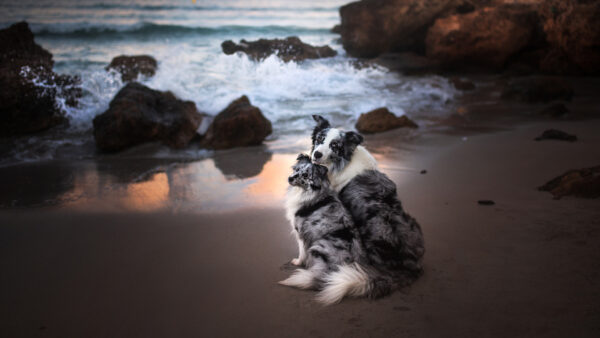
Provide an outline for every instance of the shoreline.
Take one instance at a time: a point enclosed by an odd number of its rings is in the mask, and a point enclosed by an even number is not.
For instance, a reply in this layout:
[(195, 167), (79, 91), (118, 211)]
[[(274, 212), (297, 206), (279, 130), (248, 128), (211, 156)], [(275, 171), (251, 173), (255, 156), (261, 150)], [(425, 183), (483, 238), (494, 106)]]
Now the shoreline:
[[(270, 207), (239, 208), (234, 211), (185, 212), (179, 211), (141, 213), (27, 209), (23, 212), (0, 212), (0, 264), (7, 273), (0, 277), (1, 331), (15, 337), (43, 335), (56, 336), (196, 336), (200, 335), (323, 336), (504, 336), (592, 337), (600, 334), (600, 294), (595, 286), (600, 282), (600, 214), (599, 201), (566, 197), (558, 201), (535, 188), (568, 169), (597, 165), (600, 151), (599, 119), (582, 121), (544, 121), (507, 130), (468, 136), (465, 142), (460, 135), (437, 134), (408, 144), (384, 145), (396, 132), (380, 135), (382, 145), (378, 149), (373, 138), (366, 138), (376, 156), (386, 159), (383, 170), (396, 182), (403, 207), (421, 223), (426, 240), (425, 275), (409, 288), (377, 301), (351, 298), (331, 307), (322, 307), (314, 301), (315, 292), (290, 289), (275, 284), (290, 273), (281, 266), (295, 256), (296, 247), (278, 200), (272, 198)], [(578, 135), (578, 142), (533, 141), (534, 137), (551, 126)], [(478, 206), (479, 199), (495, 200), (495, 206)]]

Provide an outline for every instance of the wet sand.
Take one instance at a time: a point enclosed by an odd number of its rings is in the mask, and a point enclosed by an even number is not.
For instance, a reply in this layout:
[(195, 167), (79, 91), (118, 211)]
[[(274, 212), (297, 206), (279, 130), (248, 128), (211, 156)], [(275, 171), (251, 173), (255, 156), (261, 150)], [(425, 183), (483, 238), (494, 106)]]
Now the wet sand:
[[(421, 222), (426, 238), (425, 275), (411, 287), (381, 300), (350, 299), (328, 308), (313, 302), (314, 292), (300, 291), (276, 285), (290, 273), (281, 267), (297, 253), (280, 201), (274, 197), (272, 205), (232, 211), (189, 213), (165, 211), (147, 213), (74, 211), (66, 209), (28, 209), (0, 212), (0, 335), (8, 337), (185, 337), (211, 336), (328, 337), (451, 337), (598, 337), (600, 328), (600, 200), (565, 199), (557, 200), (535, 188), (567, 170), (600, 164), (600, 120), (538, 122), (510, 130), (478, 135), (434, 134), (405, 145), (393, 145), (394, 132), (366, 139), (376, 149), (383, 168), (398, 185), (399, 195), (406, 209)], [(532, 140), (547, 128), (558, 128), (577, 135), (580, 140), (574, 143), (555, 141), (536, 142)], [(495, 200), (494, 206), (478, 206), (479, 199)]]

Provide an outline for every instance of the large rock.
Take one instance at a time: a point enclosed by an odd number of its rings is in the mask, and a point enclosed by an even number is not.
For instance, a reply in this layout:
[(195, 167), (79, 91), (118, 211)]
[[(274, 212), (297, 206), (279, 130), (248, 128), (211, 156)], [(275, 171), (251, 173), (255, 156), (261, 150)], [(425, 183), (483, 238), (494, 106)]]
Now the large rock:
[(184, 148), (197, 134), (196, 132), (204, 116), (198, 112), (194, 103), (190, 101), (183, 101), (178, 99), (170, 92), (162, 92), (154, 90), (136, 82), (130, 82), (118, 92), (110, 103), (108, 110), (94, 118), (93, 122), (94, 128), (94, 135), (98, 149), (107, 152), (119, 151), (138, 144), (153, 141), (159, 141), (173, 148)]
[(65, 121), (64, 112), (61, 106), (61, 102), (71, 106), (76, 105), (78, 99), (81, 95), (78, 78), (54, 73), (52, 69), (53, 65), (52, 55), (36, 43), (33, 35), (26, 22), (20, 22), (0, 31), (0, 94), (0, 137), (24, 134), (42, 131)]
[(509, 99), (532, 103), (541, 102), (547, 102), (557, 100), (564, 100), (569, 101), (572, 99), (574, 92), (571, 85), (564, 79), (556, 77), (535, 76), (533, 77), (518, 78), (510, 81), (503, 89), (501, 96), (505, 99)]
[(424, 51), (424, 42), (427, 30), (438, 17), (453, 11), (465, 1), (447, 0), (365, 0), (344, 5), (340, 8), (341, 24), (341, 36), (343, 46), (349, 55), (360, 57), (375, 57), (381, 54), (391, 52), (403, 52), (407, 51), (420, 52)]
[(208, 129), (202, 141), (202, 145), (208, 148), (215, 149), (225, 149), (237, 147), (257, 145), (261, 144), (266, 137), (272, 132), (272, 126), (270, 121), (264, 117), (259, 108), (252, 106), (249, 100), (245, 95), (232, 102), (222, 111), (217, 115)]
[(459, 14), (437, 19), (434, 25), (429, 29), (426, 39), (426, 55), (439, 61), (447, 68), (481, 67), (495, 69), (501, 69), (509, 59), (529, 45), (535, 36), (538, 23), (537, 14), (531, 6), (502, 6), (498, 7), (487, 7), (465, 14)]
[(551, 52), (542, 61), (540, 67), (546, 72), (562, 74), (570, 74), (577, 73), (576, 68), (581, 73), (589, 75), (600, 75), (600, 1), (552, 0), (545, 0), (540, 7), (540, 14), (543, 19), (543, 27), (547, 41), (551, 48)]
[(355, 126), (358, 131), (362, 133), (375, 133), (382, 132), (403, 127), (418, 128), (417, 124), (412, 121), (405, 115), (398, 117), (386, 108), (382, 107), (371, 111), (367, 113), (361, 114)]
[(571, 170), (551, 180), (539, 188), (539, 190), (548, 191), (553, 195), (555, 199), (560, 199), (561, 197), (570, 195), (578, 197), (589, 198), (600, 198), (600, 166), (596, 166), (594, 167), (576, 170)]
[(105, 68), (107, 71), (113, 69), (120, 73), (123, 81), (126, 82), (136, 80), (140, 73), (149, 78), (155, 74), (157, 67), (157, 61), (152, 56), (146, 55), (137, 55), (133, 56), (121, 55), (114, 58), (109, 65)]
[(223, 52), (228, 55), (238, 52), (242, 52), (248, 55), (251, 59), (259, 61), (264, 59), (273, 54), (277, 55), (281, 59), (285, 62), (294, 61), (301, 61), (307, 59), (315, 59), (335, 56), (337, 52), (328, 46), (319, 46), (315, 47), (302, 42), (298, 37), (288, 37), (285, 39), (260, 39), (256, 41), (247, 41), (242, 39), (238, 45), (230, 40), (224, 41), (221, 45)]

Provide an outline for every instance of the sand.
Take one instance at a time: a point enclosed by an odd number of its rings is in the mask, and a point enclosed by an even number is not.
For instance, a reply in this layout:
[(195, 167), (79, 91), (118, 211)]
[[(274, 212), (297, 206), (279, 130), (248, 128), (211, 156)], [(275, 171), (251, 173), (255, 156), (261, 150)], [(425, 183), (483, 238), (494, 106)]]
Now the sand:
[[(393, 140), (394, 133), (367, 139), (398, 187), (399, 195), (406, 209), (421, 222), (426, 239), (425, 274), (411, 287), (380, 300), (350, 299), (326, 308), (313, 301), (314, 292), (291, 289), (276, 284), (291, 272), (281, 267), (297, 253), (280, 200), (269, 207), (253, 207), (240, 210), (196, 213), (166, 211), (145, 213), (79, 212), (57, 209), (27, 209), (0, 212), (0, 337), (187, 337), (248, 336), (281, 337), (600, 337), (600, 200), (586, 200), (568, 197), (557, 200), (535, 188), (568, 169), (597, 165), (600, 160), (600, 120), (539, 122), (503, 131), (477, 135), (433, 134), (389, 152), (380, 140)], [(558, 128), (579, 136), (579, 142), (533, 141), (544, 129)], [(482, 206), (476, 202), (482, 199), (494, 200), (496, 205)]]

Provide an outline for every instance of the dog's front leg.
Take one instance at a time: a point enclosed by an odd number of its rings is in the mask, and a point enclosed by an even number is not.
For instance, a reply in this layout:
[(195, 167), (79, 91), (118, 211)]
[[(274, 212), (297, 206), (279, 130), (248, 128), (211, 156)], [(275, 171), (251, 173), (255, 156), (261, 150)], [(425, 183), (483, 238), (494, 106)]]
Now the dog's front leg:
[(306, 252), (303, 241), (301, 240), (297, 231), (295, 231), (295, 233), (298, 245), (299, 250), (299, 254), (298, 258), (296, 258), (292, 259), (291, 263), (294, 265), (298, 266), (303, 265), (306, 259)]

